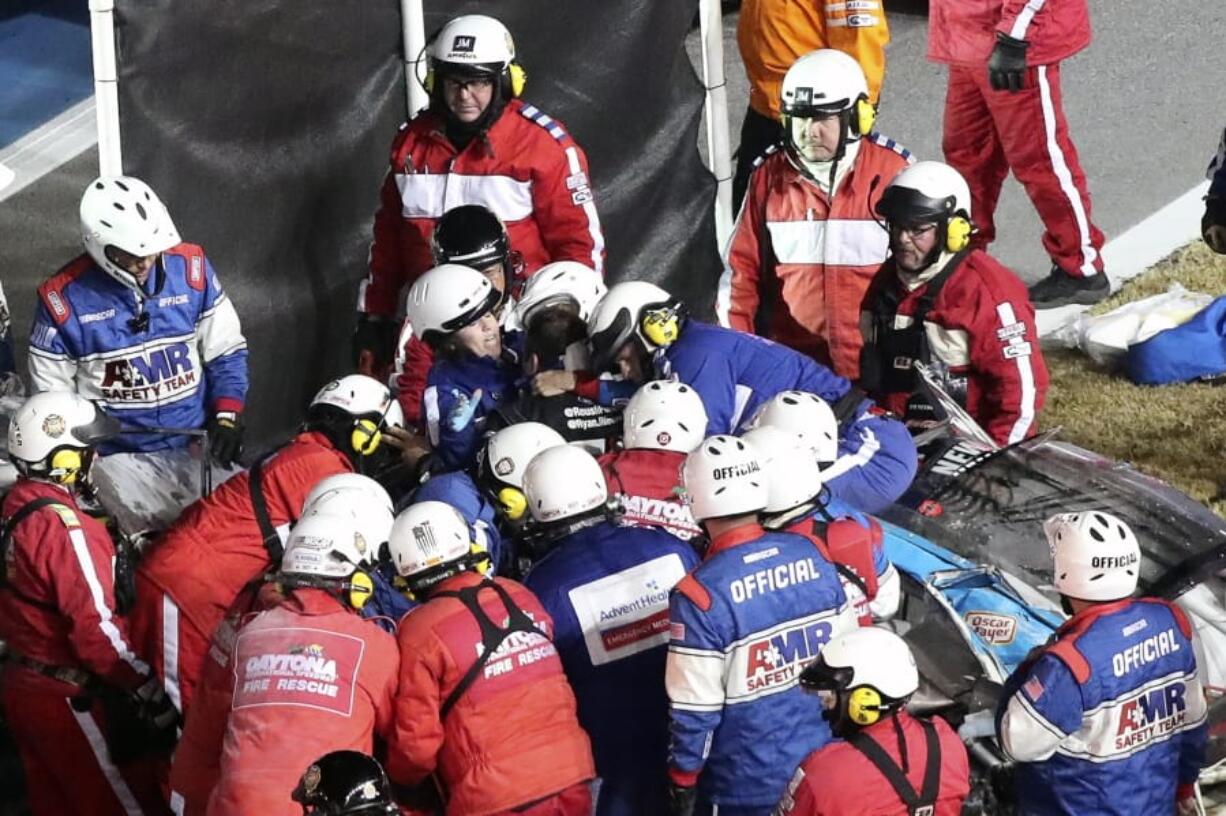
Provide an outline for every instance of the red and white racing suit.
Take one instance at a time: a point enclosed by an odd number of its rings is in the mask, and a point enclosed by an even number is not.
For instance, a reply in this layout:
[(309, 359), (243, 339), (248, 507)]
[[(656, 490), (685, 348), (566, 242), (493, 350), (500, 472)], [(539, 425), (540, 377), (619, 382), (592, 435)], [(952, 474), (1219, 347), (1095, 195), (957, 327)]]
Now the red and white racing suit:
[[(212, 634), (242, 587), (272, 566), (251, 498), (250, 470), (230, 478), (210, 495), (194, 503), (152, 548), (137, 570), (137, 602), (131, 614), (132, 639), (137, 650), (152, 666), (181, 712), (186, 715)], [(261, 483), (270, 522), (283, 541), (291, 523), (297, 520), (308, 492), (324, 477), (353, 471), (351, 463), (322, 433), (311, 431), (301, 433), (263, 462)]]
[(231, 661), (234, 683), (220, 765), (220, 778), (209, 800), (209, 815), (256, 814), (263, 816), (298, 816), (303, 810), (289, 798), (305, 769), (324, 754), (334, 750), (352, 750), (372, 755), (376, 736), (385, 737), (389, 732), (395, 699), (399, 656), (394, 638), (375, 623), (364, 619), (331, 593), (317, 589), (297, 589), (277, 607), (259, 614), (237, 634)]
[[(961, 173), (971, 187), (973, 218), (980, 231), (971, 239), (982, 248), (995, 239), (994, 213), (1004, 179), (1011, 170), (1023, 185), (1044, 224), (1043, 244), (1055, 264), (1068, 274), (1078, 277), (1102, 273), (1103, 232), (1093, 224), (1087, 182), (1063, 112), (1059, 63), (1088, 46), (1091, 36), (1087, 0), (930, 0), (928, 59), (950, 66), (944, 119), (943, 151), (946, 161)], [(998, 32), (1030, 43), (1026, 51), (1028, 70), (1025, 86), (1017, 92), (991, 89), (986, 67)]]
[(597, 459), (604, 473), (610, 496), (620, 496), (622, 510), (621, 523), (637, 526), (658, 527), (683, 540), (689, 540), (702, 535), (702, 531), (682, 497), (680, 472), (687, 454), (673, 451), (646, 449), (627, 449), (606, 454)]
[(389, 171), (382, 188), (370, 254), (369, 274), (359, 288), (358, 311), (391, 319), (397, 312), (401, 289), (433, 266), (430, 244), (436, 221), (449, 210), (460, 205), (483, 205), (496, 214), (505, 224), (512, 249), (523, 255), (525, 277), (551, 261), (575, 260), (602, 272), (605, 252), (604, 239), (593, 197), (586, 155), (560, 123), (531, 105), (517, 99), (509, 102), (490, 128), (459, 151), (446, 137), (442, 116), (427, 111), (404, 126), (392, 144)]
[(138, 761), (119, 767), (111, 760), (104, 737), (107, 728), (101, 704), (85, 688), (92, 678), (124, 691), (135, 691), (152, 673), (130, 648), (126, 622), (115, 614), (113, 564), (116, 549), (102, 524), (79, 510), (70, 492), (55, 484), (21, 478), (5, 497), (0, 514), (7, 521), (29, 502), (45, 497), (56, 503), (37, 509), (16, 524), (4, 554), (4, 579), (0, 586), (0, 634), (10, 653), (0, 688), (4, 717), (18, 747), (24, 769), (30, 809), (34, 816), (61, 816), (65, 814), (152, 814), (165, 812), (152, 763)]

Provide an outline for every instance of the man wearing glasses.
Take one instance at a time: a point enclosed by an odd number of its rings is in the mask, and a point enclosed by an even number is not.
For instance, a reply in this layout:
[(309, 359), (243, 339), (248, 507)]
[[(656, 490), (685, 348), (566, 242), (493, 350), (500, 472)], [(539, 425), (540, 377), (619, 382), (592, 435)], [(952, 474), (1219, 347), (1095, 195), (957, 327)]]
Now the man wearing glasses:
[(971, 198), (967, 183), (956, 170), (939, 162), (920, 162), (901, 172), (885, 190), (875, 209), (887, 222), (892, 256), (881, 269), (866, 298), (861, 318), (864, 337), (860, 384), (882, 405), (903, 417), (913, 428), (938, 419), (935, 408), (918, 390), (914, 362), (929, 365), (944, 387), (1001, 446), (1031, 436), (1048, 387), (1048, 375), (1039, 346), (1032, 307), (1025, 286), (1011, 271), (981, 250), (972, 248)]

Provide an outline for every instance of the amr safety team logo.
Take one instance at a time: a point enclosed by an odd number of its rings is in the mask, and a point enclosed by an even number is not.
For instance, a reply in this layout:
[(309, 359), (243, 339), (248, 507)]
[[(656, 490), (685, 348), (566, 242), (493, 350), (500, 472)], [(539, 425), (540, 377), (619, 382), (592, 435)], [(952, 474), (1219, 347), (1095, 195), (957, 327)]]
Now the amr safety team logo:
[(134, 403), (165, 402), (198, 389), (199, 381), (192, 349), (187, 342), (175, 342), (162, 347), (104, 361), (100, 385), (102, 398), (110, 402), (130, 402)]
[(1187, 688), (1184, 682), (1180, 681), (1146, 691), (1135, 697), (1127, 700), (1120, 706), (1114, 737), (1114, 747), (1116, 751), (1126, 751), (1166, 736), (1180, 729), (1187, 721), (1188, 709)]

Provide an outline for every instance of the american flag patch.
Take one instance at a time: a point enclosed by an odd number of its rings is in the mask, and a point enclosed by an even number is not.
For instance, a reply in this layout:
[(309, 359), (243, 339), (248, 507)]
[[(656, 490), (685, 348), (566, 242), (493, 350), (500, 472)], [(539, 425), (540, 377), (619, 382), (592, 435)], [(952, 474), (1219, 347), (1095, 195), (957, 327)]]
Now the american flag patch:
[(1023, 684), (1022, 689), (1032, 702), (1037, 702), (1044, 692), (1044, 686), (1038, 677), (1033, 677)]
[(686, 631), (684, 623), (674, 623), (670, 623), (669, 629), (670, 639), (673, 640), (684, 640)]

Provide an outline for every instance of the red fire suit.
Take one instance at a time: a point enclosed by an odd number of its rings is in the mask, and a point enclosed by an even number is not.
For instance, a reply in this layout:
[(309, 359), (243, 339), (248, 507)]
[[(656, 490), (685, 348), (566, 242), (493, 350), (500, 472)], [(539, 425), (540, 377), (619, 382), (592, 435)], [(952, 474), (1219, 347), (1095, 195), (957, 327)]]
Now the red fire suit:
[[(983, 251), (973, 249), (947, 278), (923, 323), (929, 358), (926, 362), (940, 364), (952, 391), (965, 392), (964, 407), (1000, 445), (1009, 444), (1031, 436), (1048, 387), (1048, 374), (1038, 342), (1033, 311), (1025, 286), (1012, 272)], [(889, 297), (897, 300), (897, 311), (892, 324), (899, 329), (909, 328), (919, 303), (932, 280), (945, 266), (939, 262), (922, 274), (918, 286), (907, 291), (892, 260), (883, 267), (868, 296), (862, 318), (865, 341), (884, 347), (881, 324), (875, 323), (872, 308)], [(910, 390), (871, 394), (885, 408), (905, 417)], [(886, 349), (881, 364), (889, 368), (899, 355)]]
[[(230, 478), (213, 493), (189, 506), (142, 562), (137, 572), (137, 602), (131, 616), (132, 637), (138, 652), (153, 666), (174, 702), (186, 714), (213, 631), (243, 586), (272, 566), (253, 510), (249, 471)], [(264, 462), (262, 484), (270, 521), (282, 537), (300, 514), (305, 497), (318, 481), (328, 476), (353, 470), (351, 463), (322, 433), (303, 431)]]
[(233, 693), (223, 745), (219, 780), (209, 800), (208, 814), (259, 814), (263, 816), (297, 816), (302, 810), (288, 797), (306, 768), (321, 755), (334, 750), (351, 750), (373, 754), (375, 736), (386, 737), (392, 721), (399, 657), (394, 639), (377, 625), (360, 617), (331, 593), (316, 589), (296, 589), (279, 605), (258, 615), (239, 631), (232, 652)]
[[(946, 161), (961, 173), (971, 187), (973, 217), (980, 231), (972, 239), (983, 248), (995, 238), (994, 212), (1003, 182), (1011, 170), (1022, 184), (1044, 223), (1043, 245), (1058, 267), (1072, 276), (1087, 276), (1102, 272), (1103, 233), (1092, 223), (1090, 200), (1085, 177), (1063, 112), (1059, 62), (1087, 47), (1091, 37), (1087, 0), (930, 0), (928, 59), (950, 65), (944, 120), (943, 150)], [(1017, 92), (992, 90), (988, 80), (987, 64), (999, 32), (1030, 43), (1025, 55), (1029, 69), (1025, 87)]]
[(610, 496), (617, 495), (621, 497), (623, 515), (621, 521), (635, 526), (658, 527), (686, 541), (702, 534), (702, 529), (694, 519), (688, 505), (682, 500), (680, 472), (686, 458), (685, 453), (647, 449), (613, 451), (598, 458), (604, 473)]
[[(797, 769), (776, 812), (784, 816), (906, 816), (911, 812), (882, 773), (858, 750), (842, 740), (828, 743), (808, 756)], [(933, 816), (958, 816), (969, 790), (969, 768), (966, 750), (958, 736), (942, 718), (933, 717), (940, 750), (940, 782)], [(921, 791), (927, 764), (925, 736), (919, 722), (904, 710), (896, 715), (904, 736), (907, 755), (907, 779), (916, 793)], [(901, 765), (902, 760), (894, 725), (888, 717), (860, 731), (883, 748), (895, 764)]]
[(522, 100), (511, 100), (482, 138), (476, 137), (460, 151), (445, 137), (443, 118), (432, 112), (424, 113), (404, 126), (392, 144), (389, 172), (385, 180), (375, 221), (368, 276), (359, 288), (359, 311), (390, 318), (396, 314), (401, 289), (433, 266), (430, 243), (435, 224), (445, 212), (459, 205), (480, 204), (494, 212), (505, 224), (512, 248), (523, 256), (525, 277), (551, 261), (575, 260), (602, 272), (605, 252), (604, 239), (594, 201), (585, 153), (560, 123)]
[[(482, 584), (482, 577), (467, 571), (441, 582), (426, 603), (402, 619), (398, 632), (401, 661), (394, 727), (389, 741), (387, 771), (395, 783), (416, 786), (433, 773), (447, 793), (447, 816), (480, 816), (504, 812), (540, 800), (543, 813), (586, 814), (591, 806), (581, 790), (569, 790), (595, 776), (589, 739), (578, 723), (575, 699), (550, 638), (554, 624), (534, 595), (520, 584), (503, 578), (493, 579), (539, 631), (517, 631), (505, 638), (445, 716), (442, 707), (482, 652), (483, 639), (478, 619), (460, 598), (442, 596)], [(493, 625), (507, 627), (513, 615), (496, 590), (486, 585), (475, 600)]]
[[(152, 673), (130, 648), (126, 622), (114, 613), (113, 544), (103, 524), (79, 511), (71, 493), (55, 484), (20, 478), (4, 499), (0, 513), (6, 520), (31, 501), (47, 496), (58, 504), (37, 509), (15, 525), (4, 558), (5, 579), (0, 586), (0, 635), (14, 658), (5, 666), (0, 694), (5, 719), (16, 742), (24, 769), (31, 812), (36, 816), (59, 816), (63, 814), (132, 814), (165, 812), (152, 764), (138, 761), (119, 768), (112, 762), (104, 741), (105, 724), (100, 704), (86, 695), (83, 685), (91, 676), (121, 690), (135, 691)], [(60, 680), (35, 670), (26, 661), (35, 661), (44, 668), (60, 670)]]
[(888, 253), (888, 235), (876, 219), (874, 207), (892, 178), (910, 162), (910, 152), (877, 134), (861, 140), (853, 164), (831, 198), (799, 170), (784, 150), (771, 153), (750, 177), (749, 188), (729, 244), (719, 290), (720, 322), (737, 330), (760, 334), (808, 355), (840, 375), (854, 380), (858, 375), (861, 340), (857, 316), (865, 291)]

